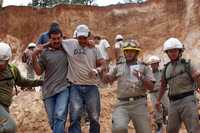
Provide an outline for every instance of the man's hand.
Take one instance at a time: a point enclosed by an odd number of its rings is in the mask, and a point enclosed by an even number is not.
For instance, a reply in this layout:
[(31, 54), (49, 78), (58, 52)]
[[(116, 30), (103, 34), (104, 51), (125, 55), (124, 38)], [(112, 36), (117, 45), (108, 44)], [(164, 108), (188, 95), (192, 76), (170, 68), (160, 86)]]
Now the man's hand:
[(105, 76), (104, 74), (102, 79), (104, 83), (108, 83), (111, 82), (111, 76), (109, 74), (105, 74)]
[(45, 46), (40, 45), (38, 45), (34, 50), (33, 54), (36, 55), (38, 55), (43, 51), (44, 47)]
[(96, 69), (92, 69), (88, 74), (89, 78), (93, 79), (94, 77), (96, 80), (98, 73), (98, 71)]
[(139, 80), (143, 80), (144, 76), (145, 75), (141, 72), (136, 70), (133, 70), (132, 74), (138, 78)]

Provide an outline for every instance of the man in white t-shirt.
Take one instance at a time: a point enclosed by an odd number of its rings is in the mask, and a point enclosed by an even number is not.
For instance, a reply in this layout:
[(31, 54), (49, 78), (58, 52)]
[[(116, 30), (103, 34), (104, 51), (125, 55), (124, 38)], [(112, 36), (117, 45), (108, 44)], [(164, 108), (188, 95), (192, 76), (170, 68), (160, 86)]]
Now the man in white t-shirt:
[(109, 42), (105, 39), (103, 39), (99, 36), (95, 36), (94, 39), (97, 49), (98, 47), (99, 49), (100, 50), (103, 57), (103, 58), (107, 61), (108, 65), (111, 59), (111, 48)]
[(119, 34), (117, 36), (116, 34), (115, 41), (114, 49), (116, 61), (117, 63), (120, 59), (120, 58), (124, 56), (123, 54), (122, 47), (123, 49), (124, 40), (123, 36)]
[(98, 82), (98, 74), (102, 73), (105, 68), (106, 63), (101, 54), (101, 53), (98, 48), (94, 47), (92, 47), (89, 43), (89, 39), (90, 33), (89, 28), (85, 25), (79, 25), (76, 29), (76, 35), (77, 39), (68, 39), (63, 41), (63, 47), (66, 52), (67, 52), (69, 65), (68, 68), (68, 76), (67, 76), (69, 80), (72, 84), (70, 94), (70, 122), (69, 133), (81, 133), (80, 118), (81, 120), (82, 112), (83, 108), (86, 107), (86, 110), (88, 114), (90, 121), (90, 133), (100, 133), (100, 126), (99, 122), (100, 110), (100, 96), (99, 91), (97, 86)]

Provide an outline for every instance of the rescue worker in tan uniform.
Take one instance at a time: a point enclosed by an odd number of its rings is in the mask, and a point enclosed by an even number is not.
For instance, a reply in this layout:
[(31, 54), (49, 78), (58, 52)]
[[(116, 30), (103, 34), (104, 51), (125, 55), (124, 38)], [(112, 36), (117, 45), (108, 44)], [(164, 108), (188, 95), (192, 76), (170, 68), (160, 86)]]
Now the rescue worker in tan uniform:
[(184, 45), (176, 38), (170, 38), (164, 42), (164, 51), (168, 56), (170, 60), (170, 62), (166, 64), (162, 74), (161, 85), (159, 96), (157, 100), (157, 109), (159, 109), (160, 102), (162, 97), (165, 93), (167, 86), (169, 87), (168, 94), (170, 102), (168, 116), (168, 125), (167, 132), (170, 133), (178, 133), (181, 126), (181, 123), (184, 122), (186, 128), (188, 133), (199, 133), (200, 131), (200, 126), (198, 117), (198, 113), (196, 100), (194, 95), (194, 91), (196, 87), (200, 82), (200, 72), (195, 65), (190, 62), (182, 58), (182, 54), (184, 50)]
[(154, 86), (154, 89), (150, 91), (149, 90), (150, 99), (153, 105), (153, 109), (155, 116), (155, 123), (157, 128), (157, 132), (162, 132), (162, 126), (166, 123), (167, 111), (168, 113), (169, 100), (167, 96), (168, 95), (164, 95), (161, 101), (163, 109), (159, 111), (157, 111), (156, 106), (156, 102), (159, 94), (160, 84), (161, 76), (162, 72), (159, 68), (160, 61), (161, 61), (159, 57), (154, 55), (152, 55), (148, 60), (148, 66), (149, 64), (151, 68), (153, 73), (156, 80), (156, 82)]
[(151, 133), (151, 130), (148, 118), (146, 92), (148, 88), (149, 90), (153, 89), (155, 79), (152, 72), (149, 68), (149, 67), (141, 63), (137, 60), (138, 54), (140, 53), (141, 49), (138, 42), (134, 40), (132, 40), (124, 43), (123, 51), (124, 53), (125, 58), (123, 61), (117, 62), (117, 64), (109, 73), (104, 76), (104, 80), (107, 82), (112, 82), (116, 80), (118, 80), (117, 94), (117, 98), (118, 100), (113, 113), (112, 116), (112, 132), (115, 133), (128, 133), (128, 125), (131, 120), (137, 132), (138, 133)]
[(0, 42), (0, 133), (15, 133), (16, 131), (16, 124), (12, 117), (10, 116), (9, 111), (9, 107), (12, 101), (13, 89), (14, 86), (17, 85), (23, 87), (32, 87), (42, 85), (42, 81), (40, 80), (29, 80), (22, 77), (17, 67), (8, 63), (8, 62), (12, 55), (11, 49), (9, 45), (3, 42)]

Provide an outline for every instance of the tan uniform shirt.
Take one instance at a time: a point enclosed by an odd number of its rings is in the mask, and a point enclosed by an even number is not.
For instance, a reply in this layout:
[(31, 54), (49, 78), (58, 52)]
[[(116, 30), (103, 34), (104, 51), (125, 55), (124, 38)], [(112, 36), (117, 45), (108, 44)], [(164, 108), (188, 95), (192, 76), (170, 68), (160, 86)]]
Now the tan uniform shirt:
[(148, 67), (143, 64), (135, 62), (130, 65), (126, 65), (128, 64), (126, 63), (119, 64), (112, 69), (113, 70), (109, 72), (109, 74), (115, 77), (118, 77), (118, 81), (117, 96), (119, 98), (131, 97), (136, 96), (144, 96), (146, 92), (146, 91), (142, 84), (142, 81), (139, 80), (133, 73), (133, 72), (132, 68), (137, 67), (137, 68), (145, 77), (146, 78), (152, 81), (155, 81), (155, 79), (152, 72)]
[[(5, 70), (0, 72), (0, 104), (4, 105), (8, 107), (10, 106), (12, 99), (12, 94), (13, 88), (15, 84), (22, 87), (31, 87), (38, 86), (42, 84), (42, 81), (38, 80), (29, 80), (22, 77), (18, 69), (16, 67), (15, 70), (15, 74), (16, 78), (15, 80), (12, 72), (10, 67), (9, 69), (9, 65)], [(5, 80), (6, 79), (8, 80)]]
[[(181, 63), (181, 60), (180, 60), (175, 63), (170, 63), (167, 67), (165, 74), (163, 72), (162, 75), (165, 80), (165, 78), (168, 79), (168, 78), (173, 76), (182, 71), (183, 73), (167, 81), (167, 82), (169, 86), (169, 95), (175, 95), (194, 90), (196, 88), (195, 84), (189, 75), (185, 70), (185, 66), (184, 63)], [(191, 70), (190, 72), (194, 71), (192, 70), (197, 70), (195, 66), (196, 65), (190, 64)], [(191, 74), (192, 76), (192, 73)], [(164, 77), (165, 76), (167, 77)]]

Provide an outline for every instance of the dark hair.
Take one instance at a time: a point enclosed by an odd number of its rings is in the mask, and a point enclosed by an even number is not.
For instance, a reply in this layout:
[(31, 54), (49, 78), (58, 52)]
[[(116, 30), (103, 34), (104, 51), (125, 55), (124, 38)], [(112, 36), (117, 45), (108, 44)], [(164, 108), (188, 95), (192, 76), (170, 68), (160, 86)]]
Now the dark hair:
[(58, 28), (60, 28), (59, 23), (57, 21), (53, 21), (50, 25), (49, 29), (57, 27)]
[(52, 27), (54, 28), (50, 28), (50, 31), (49, 29), (48, 34), (49, 38), (51, 38), (51, 34), (61, 34), (61, 38), (63, 35), (63, 34), (60, 28), (58, 27)]

